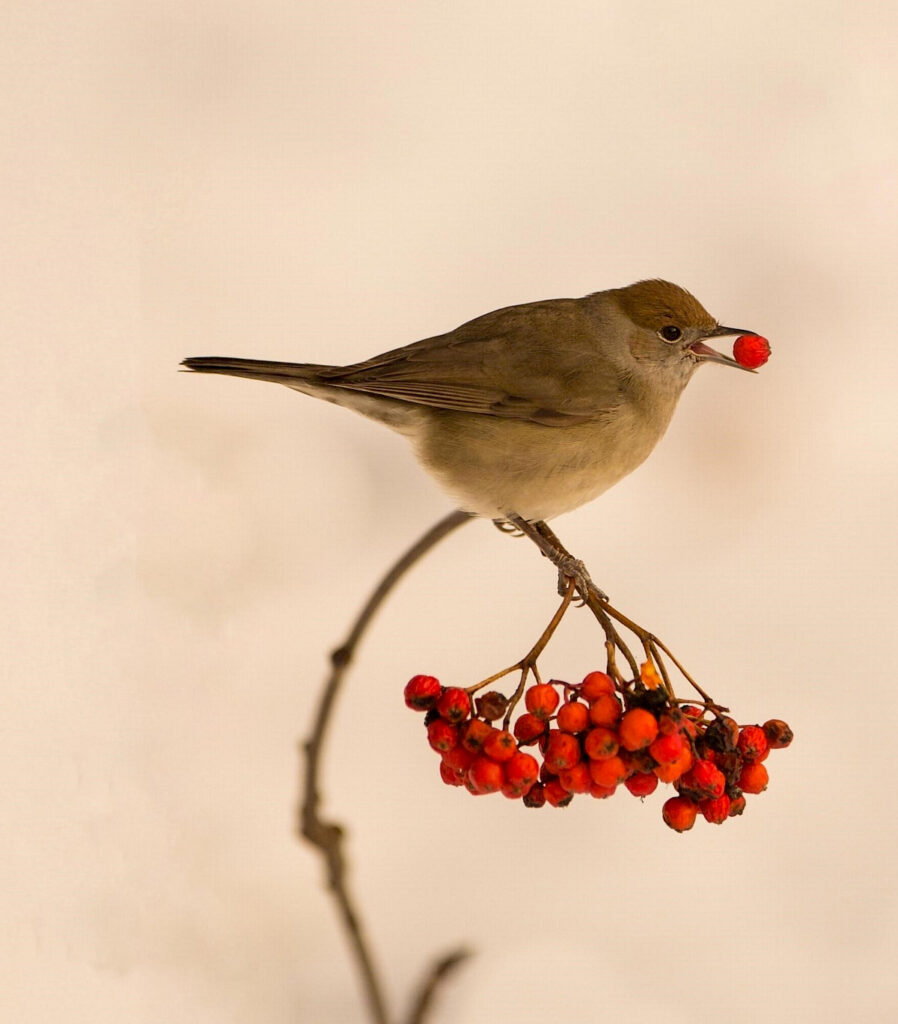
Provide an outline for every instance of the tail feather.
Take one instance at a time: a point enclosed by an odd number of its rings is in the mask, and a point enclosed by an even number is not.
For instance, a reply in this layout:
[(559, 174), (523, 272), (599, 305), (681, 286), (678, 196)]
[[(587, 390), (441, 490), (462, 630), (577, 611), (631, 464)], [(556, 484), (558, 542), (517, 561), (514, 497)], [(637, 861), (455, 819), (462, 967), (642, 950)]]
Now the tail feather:
[(320, 372), (330, 368), (314, 364), (302, 364), (228, 357), (191, 357), (183, 360), (181, 365), (192, 371), (204, 373), (214, 373), (268, 381), (295, 387), (300, 382), (314, 383)]

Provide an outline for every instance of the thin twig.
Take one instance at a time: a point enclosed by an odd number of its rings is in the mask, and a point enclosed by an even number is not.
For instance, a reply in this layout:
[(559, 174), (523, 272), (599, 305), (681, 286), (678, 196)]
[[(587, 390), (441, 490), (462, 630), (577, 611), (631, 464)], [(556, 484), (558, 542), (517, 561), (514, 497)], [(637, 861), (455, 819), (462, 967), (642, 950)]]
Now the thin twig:
[[(339, 824), (324, 820), (320, 815), (321, 794), (319, 790), (320, 760), (335, 701), (347, 669), (364, 632), (383, 601), (404, 574), (441, 539), (471, 518), (468, 513), (457, 509), (439, 521), (400, 557), (379, 583), (357, 617), (345, 641), (331, 653), (331, 672), (323, 688), (311, 734), (305, 743), (305, 777), (302, 786), (302, 801), (299, 811), (301, 835), (320, 850), (326, 863), (328, 886), (338, 906), (361, 977), (372, 1020), (377, 1024), (390, 1024), (384, 994), (358, 912), (348, 890), (343, 845), (344, 832)], [(424, 1011), (438, 982), (448, 969), (443, 959), (431, 969), (430, 991), (423, 1003)]]
[(428, 973), (423, 982), (413, 1003), (406, 1024), (423, 1024), (432, 1005), (437, 988), (444, 981), (446, 976), (456, 968), (471, 955), (471, 950), (460, 948), (439, 960)]

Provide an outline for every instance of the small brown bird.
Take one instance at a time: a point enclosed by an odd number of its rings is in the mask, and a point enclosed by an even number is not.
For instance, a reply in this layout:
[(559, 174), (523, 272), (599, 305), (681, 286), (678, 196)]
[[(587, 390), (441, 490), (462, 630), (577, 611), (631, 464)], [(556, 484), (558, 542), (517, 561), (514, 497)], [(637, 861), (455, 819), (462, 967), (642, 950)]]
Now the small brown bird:
[(469, 513), (498, 520), (545, 521), (592, 500), (642, 464), (664, 434), (683, 389), (700, 363), (715, 362), (744, 369), (737, 362), (704, 344), (708, 338), (754, 332), (721, 326), (686, 290), (663, 280), (649, 280), (575, 299), (557, 299), (507, 307), (479, 317), (453, 330), (345, 367), (219, 357), (193, 357), (182, 363), (191, 370), (271, 381), (354, 410), (407, 436), (422, 464)]

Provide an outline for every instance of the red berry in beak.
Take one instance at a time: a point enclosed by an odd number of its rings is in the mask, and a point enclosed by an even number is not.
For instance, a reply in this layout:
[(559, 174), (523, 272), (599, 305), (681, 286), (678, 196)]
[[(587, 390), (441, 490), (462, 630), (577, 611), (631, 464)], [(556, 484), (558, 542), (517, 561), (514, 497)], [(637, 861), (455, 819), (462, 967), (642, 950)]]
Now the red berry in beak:
[(733, 357), (742, 366), (748, 369), (754, 369), (764, 364), (768, 361), (771, 351), (769, 343), (765, 338), (755, 335), (742, 335), (735, 340), (733, 347)]

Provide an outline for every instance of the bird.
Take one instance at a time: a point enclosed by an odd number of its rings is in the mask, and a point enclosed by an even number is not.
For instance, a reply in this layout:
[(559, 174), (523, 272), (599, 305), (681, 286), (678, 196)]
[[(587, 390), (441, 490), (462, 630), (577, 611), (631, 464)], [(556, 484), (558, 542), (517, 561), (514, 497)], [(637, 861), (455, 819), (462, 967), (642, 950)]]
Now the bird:
[(582, 296), (523, 303), (489, 312), (448, 331), (346, 366), (212, 356), (184, 358), (182, 365), (191, 371), (273, 382), (354, 411), (405, 436), (422, 465), (468, 514), (515, 526), (548, 521), (592, 501), (641, 465), (664, 435), (683, 390), (698, 367), (707, 362), (748, 369), (707, 344), (708, 339), (755, 332), (720, 325), (690, 292), (666, 280), (651, 279)]

